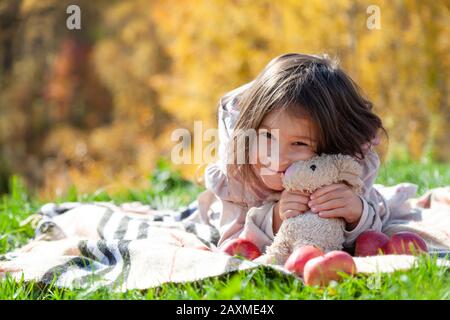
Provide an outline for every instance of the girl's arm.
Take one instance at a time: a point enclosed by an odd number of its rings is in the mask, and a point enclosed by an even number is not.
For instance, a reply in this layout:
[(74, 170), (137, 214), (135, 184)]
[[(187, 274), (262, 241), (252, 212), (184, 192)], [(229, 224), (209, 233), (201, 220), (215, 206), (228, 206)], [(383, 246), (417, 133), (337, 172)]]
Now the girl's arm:
[(270, 200), (257, 207), (248, 207), (242, 200), (243, 191), (237, 185), (233, 185), (233, 182), (228, 180), (225, 174), (221, 169), (220, 164), (215, 163), (210, 165), (206, 168), (205, 175), (205, 179), (206, 187), (214, 193), (220, 201), (222, 205), (219, 221), (219, 230), (220, 238), (218, 244), (219, 248), (227, 241), (238, 238), (244, 238), (250, 240), (259, 248), (261, 252), (265, 252), (265, 247), (271, 244), (274, 238), (273, 229), (273, 208), (276, 203), (274, 200)]
[(267, 246), (270, 246), (274, 238), (272, 223), (274, 201), (268, 202), (259, 207), (252, 207), (250, 208), (240, 207), (233, 203), (228, 201), (222, 201), (223, 205), (223, 211), (220, 218), (219, 227), (220, 239), (218, 245), (219, 247), (230, 240), (238, 238), (244, 238), (254, 243), (263, 254)]
[(361, 198), (363, 205), (363, 209), (361, 217), (359, 221), (356, 225), (344, 230), (346, 240), (344, 246), (349, 247), (353, 245), (357, 237), (363, 232), (370, 229), (381, 231), (383, 227), (389, 218), (390, 214), (386, 200), (381, 195), (373, 186), (375, 180), (379, 170), (380, 162), (377, 153), (369, 149), (365, 156), (365, 158), (361, 163), (363, 166), (363, 170), (362, 179), (364, 183), (363, 192)]

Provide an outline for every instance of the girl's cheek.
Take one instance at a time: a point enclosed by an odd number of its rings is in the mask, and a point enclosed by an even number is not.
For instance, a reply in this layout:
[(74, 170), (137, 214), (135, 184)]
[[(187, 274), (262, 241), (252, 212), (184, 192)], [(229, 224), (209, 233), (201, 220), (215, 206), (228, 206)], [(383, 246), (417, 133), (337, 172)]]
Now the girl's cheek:
[(312, 149), (306, 149), (299, 152), (292, 158), (296, 159), (293, 161), (301, 161), (308, 160), (317, 155), (316, 154)]
[(264, 183), (268, 188), (276, 191), (280, 191), (284, 190), (284, 186), (283, 188), (282, 183), (281, 175), (277, 174), (272, 174), (274, 175), (261, 175), (261, 178)]

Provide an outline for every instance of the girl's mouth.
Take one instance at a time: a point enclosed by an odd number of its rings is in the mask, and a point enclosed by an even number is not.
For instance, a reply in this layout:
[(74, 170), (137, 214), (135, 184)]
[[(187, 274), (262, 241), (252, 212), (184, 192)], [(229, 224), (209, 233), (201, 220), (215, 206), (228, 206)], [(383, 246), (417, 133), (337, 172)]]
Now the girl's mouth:
[(262, 171), (263, 170), (267, 170), (275, 174), (281, 174), (285, 172), (285, 170), (280, 171), (274, 170), (269, 167), (263, 166), (261, 166)]

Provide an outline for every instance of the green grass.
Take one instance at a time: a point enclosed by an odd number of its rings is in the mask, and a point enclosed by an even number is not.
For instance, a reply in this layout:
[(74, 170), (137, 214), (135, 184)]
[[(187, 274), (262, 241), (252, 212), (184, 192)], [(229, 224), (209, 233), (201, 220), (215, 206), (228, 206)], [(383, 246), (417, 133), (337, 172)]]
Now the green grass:
[[(8, 278), (0, 282), (0, 299), (47, 299), (51, 300), (72, 299), (254, 299), (446, 299), (450, 299), (450, 270), (437, 266), (434, 258), (422, 257), (417, 268), (407, 271), (385, 274), (361, 275), (346, 278), (339, 284), (333, 283), (326, 288), (305, 287), (297, 278), (282, 276), (268, 268), (237, 272), (186, 284), (167, 284), (150, 290), (131, 290), (124, 293), (119, 293), (103, 288), (94, 291), (61, 289), (50, 285), (44, 287), (36, 283), (26, 283)], [(181, 179), (178, 173), (171, 171), (166, 162), (162, 161), (149, 180), (149, 188), (145, 190), (130, 190), (122, 193), (111, 195), (101, 192), (90, 194), (79, 194), (74, 187), (65, 197), (55, 200), (56, 202), (71, 201), (107, 201), (112, 200), (116, 202), (137, 201), (151, 204), (158, 208), (176, 208), (193, 200), (202, 189)], [(48, 201), (30, 196), (18, 178), (12, 178), (11, 183), (11, 193), (1, 199), (0, 212), (0, 255), (24, 244), (34, 233), (29, 225), (22, 226), (20, 222), (36, 211), (39, 206)], [(392, 161), (383, 165), (376, 182), (388, 185), (408, 181), (419, 185), (419, 195), (431, 188), (450, 184), (450, 164), (419, 163)]]

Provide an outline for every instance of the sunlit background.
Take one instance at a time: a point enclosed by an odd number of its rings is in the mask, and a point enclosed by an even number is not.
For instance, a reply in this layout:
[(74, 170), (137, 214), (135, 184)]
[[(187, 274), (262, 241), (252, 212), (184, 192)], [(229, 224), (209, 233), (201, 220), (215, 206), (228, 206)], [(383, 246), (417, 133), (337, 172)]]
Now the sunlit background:
[[(389, 147), (380, 150), (384, 159), (407, 158), (419, 161), (432, 160), (450, 162), (449, 57), (450, 22), (448, 1), (385, 0), (355, 1), (342, 0), (332, 1), (265, 0), (257, 1), (130, 0), (124, 1), (100, 0), (93, 1), (39, 0), (0, 0), (0, 193), (8, 191), (8, 181), (12, 175), (20, 175), (33, 190), (46, 197), (63, 194), (74, 184), (80, 192), (91, 192), (102, 188), (110, 191), (142, 185), (160, 157), (168, 158), (175, 143), (170, 140), (171, 132), (178, 127), (193, 130), (195, 120), (202, 120), (204, 129), (217, 127), (217, 102), (224, 93), (253, 79), (272, 58), (286, 52), (325, 53), (337, 58), (375, 104), (375, 112), (380, 114), (389, 133)], [(73, 3), (81, 8), (81, 30), (68, 30), (66, 8)], [(366, 10), (372, 4), (380, 9), (380, 29), (368, 28), (367, 22), (370, 15)], [(178, 166), (184, 176), (193, 179), (198, 165)]]

